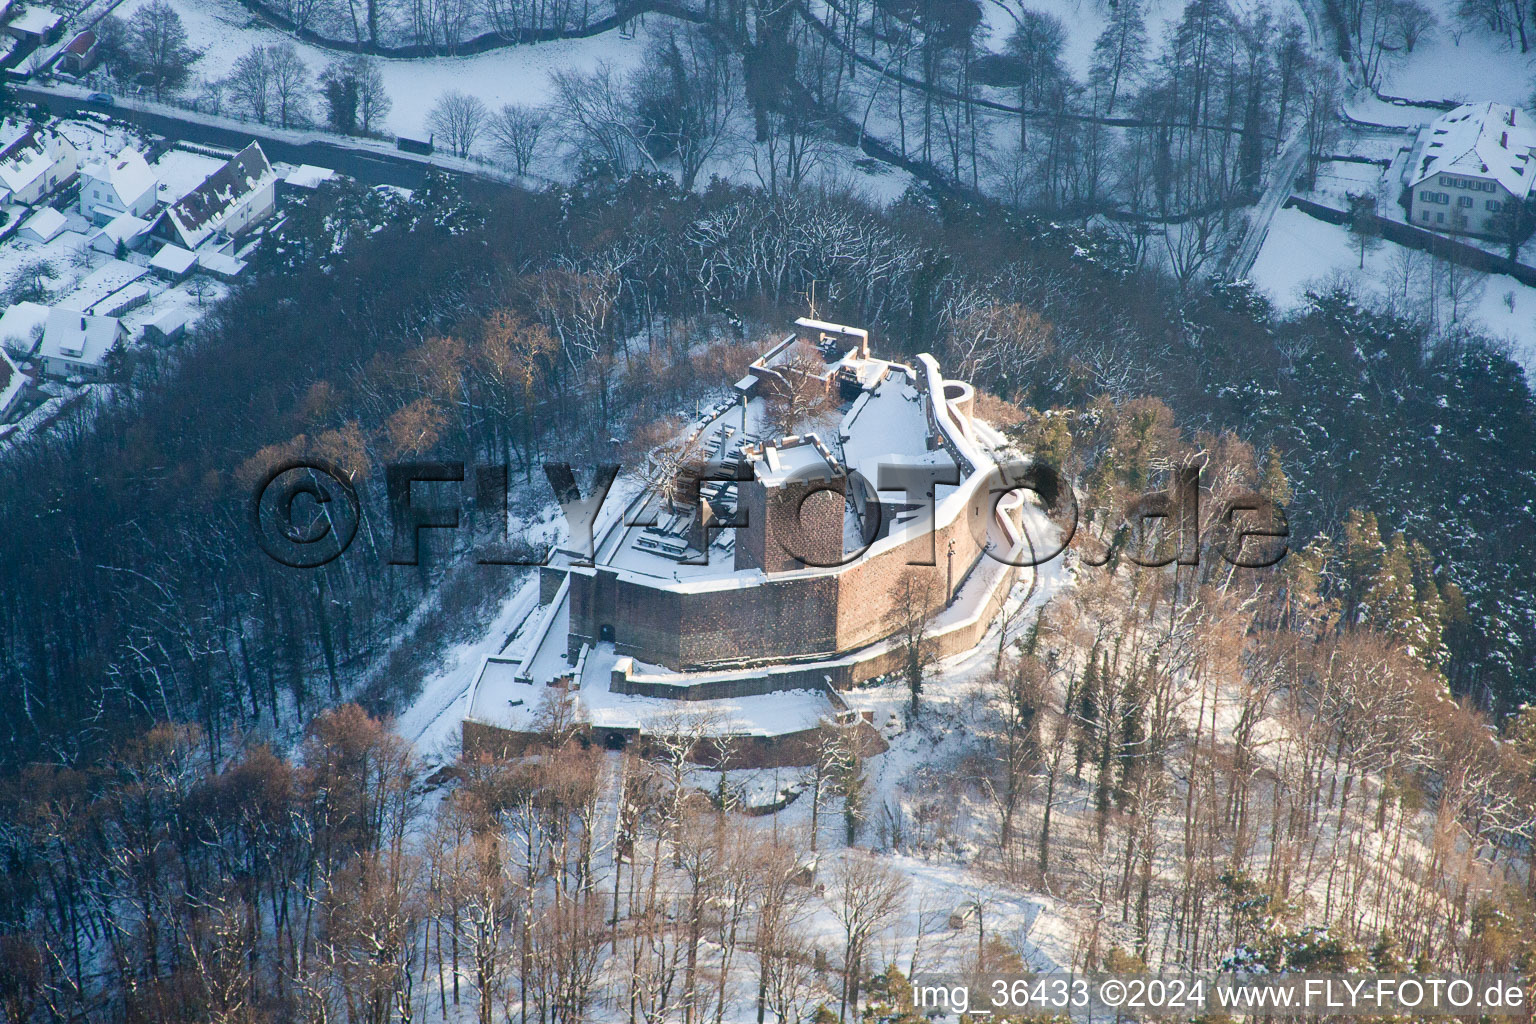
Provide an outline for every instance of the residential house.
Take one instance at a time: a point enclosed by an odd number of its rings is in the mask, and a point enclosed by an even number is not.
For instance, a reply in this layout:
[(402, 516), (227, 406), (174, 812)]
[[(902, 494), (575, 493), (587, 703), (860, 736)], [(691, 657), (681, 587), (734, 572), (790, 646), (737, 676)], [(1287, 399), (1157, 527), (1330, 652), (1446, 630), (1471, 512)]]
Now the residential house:
[(20, 40), (35, 40), (40, 43), (56, 41), (62, 33), (64, 19), (63, 15), (47, 7), (34, 3), (28, 3), (20, 13), (6, 22), (4, 26), (5, 32)]
[(94, 224), (104, 225), (125, 213), (138, 218), (148, 218), (156, 203), (158, 184), (156, 176), (137, 149), (126, 147), (110, 159), (90, 161), (81, 167), (80, 212)]
[(59, 211), (51, 207), (43, 207), (24, 221), (18, 231), (20, 237), (36, 242), (45, 243), (51, 241), (66, 229), (68, 219)]
[(205, 242), (218, 235), (233, 237), (241, 235), (272, 214), (275, 208), (275, 191), (278, 178), (258, 144), (253, 142), (202, 183), (167, 209), (156, 223), (156, 234), (188, 250), (196, 250)]
[(1, 347), (0, 349), (0, 422), (4, 422), (19, 403), (29, 378), (22, 374), (19, 369)]
[(186, 279), (192, 272), (197, 264), (197, 255), (176, 245), (168, 243), (163, 245), (149, 262), (150, 271), (157, 276), (174, 283)]
[(89, 244), (92, 249), (108, 255), (115, 255), (122, 251), (129, 251), (137, 249), (149, 235), (152, 223), (129, 213), (123, 213), (113, 219), (91, 235)]
[(0, 152), (0, 198), (27, 205), (34, 205), (76, 175), (78, 165), (78, 152), (68, 140), (49, 129), (33, 126), (28, 128)]
[(1520, 219), (1513, 216), (1530, 194), (1536, 179), (1536, 131), (1525, 111), (1501, 103), (1485, 102), (1458, 106), (1426, 126), (1420, 133), (1403, 172), (1409, 223), (1433, 230), (1506, 240), (1520, 227)]
[(161, 313), (144, 326), (144, 338), (149, 341), (171, 342), (184, 337), (192, 314), (185, 308), (174, 307)]
[(57, 377), (78, 377), (97, 379), (105, 376), (108, 356), (126, 339), (126, 331), (118, 318), (107, 316), (96, 316), (70, 309), (56, 308), (51, 310), (46, 321), (39, 353), (45, 374)]
[(95, 33), (89, 29), (77, 34), (59, 54), (59, 69), (72, 74), (81, 74), (91, 69), (99, 60), (99, 42)]

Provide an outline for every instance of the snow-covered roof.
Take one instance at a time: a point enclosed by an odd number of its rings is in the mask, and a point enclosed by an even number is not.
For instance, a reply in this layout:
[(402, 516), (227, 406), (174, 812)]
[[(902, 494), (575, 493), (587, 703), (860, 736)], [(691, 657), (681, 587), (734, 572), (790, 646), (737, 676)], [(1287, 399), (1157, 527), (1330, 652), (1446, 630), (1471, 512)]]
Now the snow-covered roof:
[(30, 355), (36, 344), (33, 334), (35, 329), (46, 322), (51, 307), (31, 301), (23, 301), (8, 307), (0, 318), (0, 346), (23, 355)]
[(147, 274), (147, 268), (122, 260), (113, 259), (101, 265), (78, 284), (76, 288), (60, 300), (70, 308), (88, 309), (97, 302)]
[(902, 367), (886, 375), (872, 388), (861, 393), (845, 415), (839, 428), (840, 448), (844, 462), (848, 469), (862, 476), (869, 486), (878, 486), (879, 466), (891, 456), (920, 456), (928, 452), (926, 407), (910, 370)]
[(304, 164), (295, 168), (287, 174), (284, 180), (290, 186), (306, 188), (315, 188), (321, 183), (335, 176), (336, 172), (330, 169), (317, 166)]
[(150, 222), (126, 212), (115, 217), (105, 225), (93, 236), (93, 240), (104, 237), (113, 244), (126, 243), (144, 234), (151, 227)]
[(65, 229), (68, 219), (59, 211), (51, 207), (43, 207), (22, 223), (20, 230), (31, 233), (43, 241), (50, 241)]
[(174, 306), (163, 311), (148, 322), (147, 326), (168, 335), (185, 326), (191, 321), (192, 317), (191, 311), (183, 307)]
[(816, 435), (812, 433), (802, 436), (787, 438), (764, 444), (761, 449), (761, 463), (756, 468), (755, 477), (767, 486), (774, 486), (793, 480), (829, 479), (842, 473), (842, 468)]
[(227, 216), (241, 201), (275, 178), (275, 173), (258, 143), (253, 142), (217, 171), (167, 209), (166, 215), (182, 240), (194, 248), (220, 227)]
[(0, 152), (0, 184), (14, 192), (20, 192), (28, 187), (55, 165), (66, 151), (73, 152), (73, 147), (68, 141), (52, 132), (35, 128), (29, 128)]
[[(802, 316), (795, 321), (795, 326), (808, 332), (812, 331), (818, 332), (823, 336), (841, 337), (860, 341), (867, 346), (869, 333), (866, 329), (837, 324)], [(867, 356), (867, 351), (860, 353)]]
[(46, 7), (30, 5), (18, 15), (7, 23), (6, 28), (16, 33), (42, 36), (63, 20), (62, 15)]
[(149, 264), (152, 269), (162, 270), (177, 276), (189, 272), (199, 257), (190, 251), (173, 244), (166, 244), (154, 255)]
[(116, 343), (121, 331), (120, 321), (116, 317), (90, 315), (76, 310), (55, 308), (48, 314), (40, 353), (44, 358), (63, 359), (83, 364), (100, 364)]
[(1442, 173), (1494, 180), (1514, 196), (1524, 198), (1536, 181), (1536, 167), (1532, 163), (1532, 154), (1536, 147), (1536, 130), (1523, 110), (1503, 104), (1484, 102), (1456, 107), (1427, 126), (1410, 179), (1411, 186)]
[(126, 147), (111, 159), (92, 161), (81, 168), (82, 176), (92, 178), (104, 183), (115, 192), (121, 205), (126, 207), (157, 187), (157, 178), (139, 151), (131, 147)]
[(247, 265), (245, 261), (222, 253), (211, 251), (202, 251), (195, 254), (199, 265), (210, 273), (224, 277), (234, 277), (242, 273)]

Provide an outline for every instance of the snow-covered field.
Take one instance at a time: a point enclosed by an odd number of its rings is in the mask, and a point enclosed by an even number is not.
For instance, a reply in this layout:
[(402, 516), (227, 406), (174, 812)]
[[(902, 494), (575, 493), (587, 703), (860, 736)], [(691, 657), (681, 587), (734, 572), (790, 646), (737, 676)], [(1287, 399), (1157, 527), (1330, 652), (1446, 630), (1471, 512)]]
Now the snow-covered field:
[[(1461, 101), (1491, 100), (1523, 106), (1532, 93), (1532, 72), (1536, 65), (1536, 50), (1522, 55), (1514, 43), (1481, 27), (1469, 27), (1456, 18), (1457, 0), (1427, 0), (1427, 5), (1436, 12), (1439, 25), (1402, 60), (1388, 68), (1380, 91), (1384, 94), (1418, 100), (1440, 100)], [(1528, 36), (1536, 45), (1536, 33)]]
[[(387, 130), (394, 134), (426, 137), (428, 112), (444, 92), (456, 89), (475, 95), (493, 110), (508, 102), (539, 104), (550, 96), (549, 74), (562, 70), (591, 71), (604, 61), (623, 71), (639, 63), (652, 32), (665, 26), (671, 20), (652, 14), (632, 39), (623, 39), (617, 30), (590, 38), (507, 48), (473, 56), (414, 59), (380, 59), (378, 63), (392, 107), (387, 120)], [(338, 54), (295, 39), (256, 20), (234, 0), (171, 0), (186, 28), (192, 45), (205, 53), (194, 69), (194, 76), (208, 81), (226, 78), (237, 60), (254, 46), (290, 42), (308, 66), (312, 75), (318, 76)], [(115, 13), (124, 20), (151, 0), (126, 0)], [(323, 108), (310, 112), (323, 121)], [(322, 103), (316, 89), (315, 104)]]
[[(1416, 101), (1474, 102), (1490, 100), (1525, 107), (1531, 98), (1536, 67), (1536, 33), (1528, 34), (1534, 49), (1522, 54), (1517, 44), (1480, 26), (1469, 25), (1456, 16), (1457, 0), (1426, 0), (1426, 5), (1436, 14), (1437, 24), (1409, 53), (1402, 53), (1387, 61), (1379, 91), (1382, 95)], [(1431, 121), (1440, 112), (1430, 107), (1398, 105), (1378, 98), (1362, 88), (1349, 98), (1346, 108), (1351, 117), (1370, 123), (1414, 127)]]
[[(1419, 309), (1433, 298), (1438, 319), (1446, 323), (1452, 315), (1449, 298), (1442, 294), (1445, 286), (1432, 280), (1434, 261), (1426, 254), (1379, 239), (1365, 253), (1363, 269), (1354, 239), (1346, 229), (1316, 219), (1294, 208), (1278, 212), (1249, 277), (1283, 308), (1301, 303), (1305, 289), (1339, 279), (1349, 282), (1363, 296), (1373, 296), (1385, 302)], [(1504, 275), (1472, 275), (1473, 283), (1464, 307), (1456, 311), (1459, 320), (1475, 321), (1493, 334), (1510, 339), (1514, 353), (1532, 378), (1536, 378), (1536, 291)]]

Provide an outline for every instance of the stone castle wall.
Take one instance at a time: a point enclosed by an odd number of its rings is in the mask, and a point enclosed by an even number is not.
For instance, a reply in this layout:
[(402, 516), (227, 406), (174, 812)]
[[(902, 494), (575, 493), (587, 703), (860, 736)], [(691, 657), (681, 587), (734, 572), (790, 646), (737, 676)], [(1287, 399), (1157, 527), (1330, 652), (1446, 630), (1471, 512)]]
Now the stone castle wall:
[[(896, 631), (895, 612), (904, 599), (903, 576), (910, 572), (927, 585), (935, 608), (946, 603), (949, 578), (948, 545), (954, 540), (953, 579), (956, 588), (983, 555), (968, 518), (983, 514), (979, 506), (934, 534), (931, 544), (926, 534), (916, 536), (875, 556), (839, 569), (804, 573), (719, 589), (697, 590), (652, 586), (601, 567), (571, 572), (571, 649), (612, 636), (617, 653), (679, 671), (832, 656), (872, 644)], [(935, 565), (910, 565), (931, 558)]]

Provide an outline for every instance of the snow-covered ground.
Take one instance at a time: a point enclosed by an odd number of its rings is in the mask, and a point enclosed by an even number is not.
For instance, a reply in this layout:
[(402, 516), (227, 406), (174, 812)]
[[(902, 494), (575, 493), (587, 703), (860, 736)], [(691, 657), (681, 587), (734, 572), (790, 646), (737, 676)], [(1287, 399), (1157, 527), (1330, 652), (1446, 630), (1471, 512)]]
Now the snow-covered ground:
[[(1282, 307), (1293, 307), (1304, 301), (1304, 290), (1338, 278), (1348, 282), (1361, 294), (1417, 310), (1433, 299), (1438, 321), (1448, 322), (1453, 312), (1442, 281), (1436, 281), (1435, 261), (1426, 254), (1379, 239), (1365, 252), (1363, 269), (1354, 238), (1344, 227), (1328, 224), (1293, 208), (1278, 212), (1249, 277)], [(1515, 356), (1536, 380), (1536, 290), (1503, 275), (1479, 275), (1461, 271), (1474, 282), (1463, 307), (1455, 311), (1459, 319), (1479, 322), (1490, 334), (1511, 339)]]
[[(550, 73), (564, 70), (591, 71), (604, 62), (625, 71), (639, 64), (653, 31), (664, 29), (672, 20), (652, 14), (630, 40), (613, 31), (586, 39), (566, 40), (507, 48), (473, 56), (377, 60), (391, 104), (386, 126), (388, 133), (426, 138), (428, 113), (443, 93), (455, 89), (475, 95), (493, 110), (508, 102), (539, 104), (550, 98)], [(213, 81), (228, 77), (236, 61), (254, 46), (291, 43), (315, 77), (340, 54), (303, 42), (260, 22), (234, 0), (171, 0), (186, 26), (191, 45), (205, 52), (194, 68), (195, 77)], [(126, 0), (114, 13), (125, 20), (151, 0)], [(312, 115), (323, 121), (324, 112), (317, 88)]]
[[(1531, 98), (1536, 62), (1536, 31), (1528, 34), (1534, 49), (1522, 54), (1517, 44), (1479, 25), (1471, 26), (1456, 16), (1457, 0), (1424, 0), (1436, 17), (1437, 25), (1418, 42), (1411, 53), (1402, 52), (1388, 59), (1378, 91), (1384, 96), (1423, 102), (1471, 102), (1491, 100), (1525, 107)], [(1352, 117), (1370, 123), (1414, 127), (1432, 121), (1440, 112), (1432, 107), (1402, 105), (1379, 99), (1363, 88), (1350, 97), (1345, 107)]]
[[(1522, 55), (1512, 42), (1481, 27), (1469, 27), (1456, 17), (1457, 0), (1425, 0), (1437, 16), (1439, 25), (1400, 61), (1388, 67), (1381, 89), (1382, 94), (1418, 100), (1474, 101), (1491, 100), (1523, 106), (1532, 93), (1532, 71), (1536, 66), (1536, 50)], [(1536, 45), (1536, 32), (1527, 35)]]

